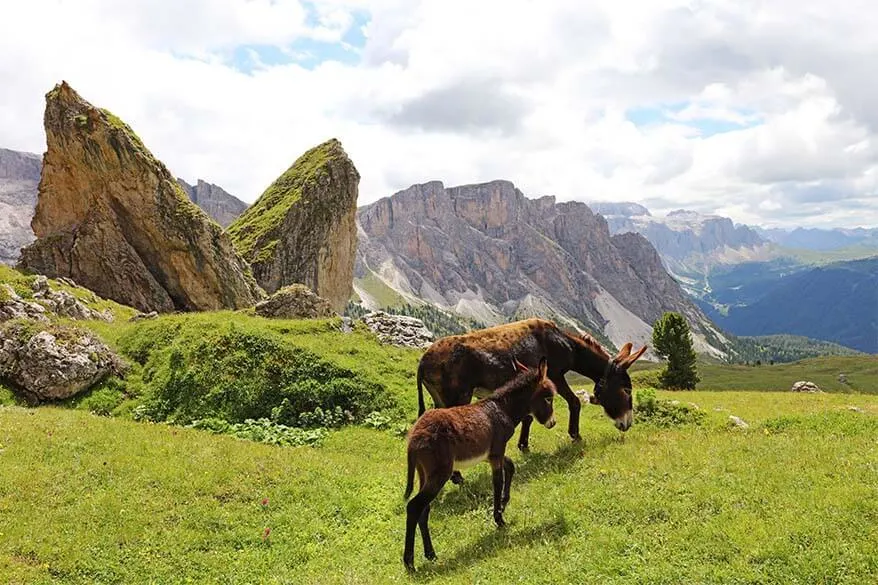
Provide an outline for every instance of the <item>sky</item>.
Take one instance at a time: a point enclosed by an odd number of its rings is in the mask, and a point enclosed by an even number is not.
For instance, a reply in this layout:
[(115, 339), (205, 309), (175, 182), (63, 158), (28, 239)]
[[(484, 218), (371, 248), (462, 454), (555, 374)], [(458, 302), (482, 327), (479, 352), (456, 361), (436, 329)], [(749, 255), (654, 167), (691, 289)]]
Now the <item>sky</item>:
[(334, 136), (340, 140), (361, 174), (358, 202), (361, 206), (417, 183), (440, 179), (446, 186), (509, 179), (529, 197), (553, 195), (560, 201), (637, 201), (658, 215), (681, 208), (729, 216), (737, 222), (772, 227), (878, 227), (878, 75), (878, 8), (863, 0), (713, 0), (324, 0), (4, 0), (0, 31), (0, 147), (41, 153), (46, 149), (42, 121), (45, 94), (63, 78), (86, 99), (122, 117), (174, 174), (192, 183), (202, 177), (250, 203), (306, 149)]

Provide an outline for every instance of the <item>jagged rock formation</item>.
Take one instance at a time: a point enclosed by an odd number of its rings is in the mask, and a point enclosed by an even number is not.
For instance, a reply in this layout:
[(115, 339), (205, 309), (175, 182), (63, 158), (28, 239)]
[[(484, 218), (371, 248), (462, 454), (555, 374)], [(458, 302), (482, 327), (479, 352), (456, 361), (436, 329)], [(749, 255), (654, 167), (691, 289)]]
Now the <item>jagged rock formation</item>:
[(365, 314), (360, 320), (378, 336), (380, 342), (403, 347), (424, 349), (430, 346), (434, 340), (434, 334), (429, 331), (421, 320), (413, 317), (389, 314), (383, 311), (376, 311)]
[(192, 201), (208, 214), (211, 218), (224, 228), (228, 226), (247, 209), (248, 205), (216, 185), (198, 179), (196, 185), (191, 185), (182, 179), (177, 178), (178, 182), (191, 201)]
[(651, 325), (666, 310), (676, 311), (688, 316), (698, 350), (720, 354), (728, 343), (662, 268), (658, 255), (642, 237), (612, 239), (606, 221), (581, 202), (556, 203), (554, 196), (529, 200), (507, 180), (446, 189), (440, 181), (417, 185), (359, 209), (358, 218), (361, 227), (355, 288), (364, 306), (380, 309), (383, 298), (392, 298), (388, 291), (404, 302), (432, 304), (487, 324), (534, 316), (551, 318), (563, 326), (589, 330), (619, 346), (628, 341), (651, 344)]
[(111, 374), (122, 374), (126, 366), (108, 347), (89, 331), (71, 326), (55, 325), (34, 331), (33, 327), (21, 322), (13, 322), (0, 329), (0, 378), (7, 380), (31, 402), (65, 399), (87, 389)]
[(37, 189), (40, 178), (41, 160), (39, 155), (0, 148), (0, 263), (13, 264), (17, 261), (21, 248), (32, 242), (35, 238), (30, 224), (37, 198)]
[(331, 139), (305, 153), (261, 195), (259, 199), (227, 229), (239, 251), (251, 265), (257, 281), (269, 294), (288, 284), (301, 283), (329, 301), (335, 311), (341, 312), (351, 295), (357, 236), (356, 223), (356, 204), (360, 175), (337, 139)]
[(167, 169), (147, 149), (130, 128), (110, 112), (94, 107), (63, 82), (46, 95), (45, 127), (48, 149), (45, 157), (35, 216), (31, 223), (38, 240), (23, 250), (19, 266), (52, 277), (67, 276), (106, 298), (146, 311), (207, 310), (253, 306), (261, 294), (244, 261), (237, 255), (228, 236), (188, 199)]
[(255, 308), (255, 313), (260, 316), (270, 318), (277, 318), (294, 319), (332, 317), (336, 315), (328, 301), (317, 295), (305, 286), (300, 284), (294, 284), (282, 288), (265, 300), (257, 304)]

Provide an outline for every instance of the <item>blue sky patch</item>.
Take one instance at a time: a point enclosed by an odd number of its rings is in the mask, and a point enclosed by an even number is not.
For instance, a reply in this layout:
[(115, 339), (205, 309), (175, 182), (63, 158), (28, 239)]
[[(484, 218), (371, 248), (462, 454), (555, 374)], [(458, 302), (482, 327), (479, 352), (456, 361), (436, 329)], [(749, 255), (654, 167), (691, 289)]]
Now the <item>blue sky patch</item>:
[[(369, 20), (369, 14), (356, 12), (351, 26), (345, 33), (341, 42), (326, 42), (309, 38), (301, 38), (285, 46), (255, 44), (238, 46), (232, 52), (229, 59), (230, 65), (239, 71), (249, 74), (261, 68), (295, 63), (307, 69), (313, 69), (323, 62), (334, 61), (351, 65), (358, 63), (366, 40), (362, 30)], [(308, 19), (309, 25), (316, 27), (318, 22), (313, 12)]]
[(638, 127), (669, 123), (686, 125), (698, 130), (701, 137), (707, 137), (722, 133), (753, 127), (762, 123), (754, 111), (742, 109), (735, 111), (743, 117), (753, 117), (752, 121), (740, 122), (707, 117), (683, 121), (674, 119), (672, 115), (682, 111), (691, 104), (687, 102), (679, 102), (660, 106), (638, 107), (627, 109), (626, 118)]

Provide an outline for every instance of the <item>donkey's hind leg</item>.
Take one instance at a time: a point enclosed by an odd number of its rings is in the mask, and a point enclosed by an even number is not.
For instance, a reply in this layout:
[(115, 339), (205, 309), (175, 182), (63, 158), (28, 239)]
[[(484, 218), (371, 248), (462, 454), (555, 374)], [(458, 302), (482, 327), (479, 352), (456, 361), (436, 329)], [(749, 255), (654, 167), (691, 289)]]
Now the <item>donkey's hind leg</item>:
[(414, 570), (414, 536), (416, 525), (420, 528), (424, 547), (425, 557), (431, 560), (436, 558), (429, 531), (428, 523), (430, 503), (438, 494), (451, 475), (451, 465), (435, 470), (426, 479), (426, 483), (422, 482), (420, 492), (407, 503), (407, 519), (403, 561), (408, 570)]

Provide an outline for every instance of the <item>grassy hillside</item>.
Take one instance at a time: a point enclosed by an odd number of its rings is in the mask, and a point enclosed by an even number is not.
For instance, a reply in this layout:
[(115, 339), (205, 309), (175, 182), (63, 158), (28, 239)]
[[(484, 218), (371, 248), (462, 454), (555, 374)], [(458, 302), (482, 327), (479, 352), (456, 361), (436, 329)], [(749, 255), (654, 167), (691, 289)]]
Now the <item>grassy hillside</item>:
[[(426, 563), (417, 544), (417, 576), (408, 577), (400, 563), (404, 530), (404, 442), (390, 433), (354, 427), (330, 435), (322, 447), (280, 448), (164, 425), (148, 425), (55, 408), (0, 407), (0, 582), (14, 584), (83, 583), (510, 583), (866, 583), (878, 572), (878, 477), (874, 444), (878, 429), (878, 397), (863, 396), (693, 392), (685, 394), (709, 415), (703, 425), (661, 429), (640, 422), (621, 436), (595, 407), (584, 408), (583, 444), (571, 445), (562, 429), (534, 428), (531, 454), (511, 453), (518, 466), (504, 532), (495, 529), (490, 517), (490, 474), (487, 464), (468, 470), (464, 487), (446, 486), (435, 505), (430, 521), (439, 560)], [(730, 429), (725, 421), (732, 412), (751, 423), (750, 429)]]

